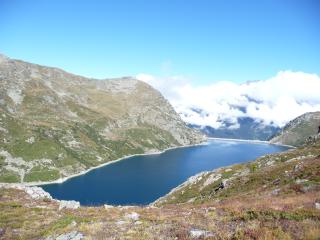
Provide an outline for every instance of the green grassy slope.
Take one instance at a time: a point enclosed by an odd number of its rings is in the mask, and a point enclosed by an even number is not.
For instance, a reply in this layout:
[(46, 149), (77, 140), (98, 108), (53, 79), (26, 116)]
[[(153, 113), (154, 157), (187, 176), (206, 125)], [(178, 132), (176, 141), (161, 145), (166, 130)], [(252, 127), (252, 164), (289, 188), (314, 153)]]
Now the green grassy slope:
[[(319, 239), (320, 233), (320, 194), (320, 143), (316, 142), (309, 146), (263, 157), (249, 163), (241, 164), (219, 169), (213, 172), (209, 172), (198, 175), (165, 197), (161, 199), (152, 207), (82, 207), (73, 210), (69, 209), (58, 210), (60, 203), (45, 198), (36, 200), (32, 199), (23, 191), (10, 188), (6, 189), (2, 188), (0, 192), (0, 238), (7, 239), (36, 239), (49, 237), (53, 238), (74, 232), (83, 236), (87, 239), (234, 239), (262, 239), (267, 240), (280, 239)], [(219, 187), (223, 181), (224, 188)], [(129, 216), (137, 216), (135, 219)]]
[(128, 155), (163, 150), (170, 147), (199, 143), (204, 140), (203, 136), (194, 130), (188, 128), (168, 102), (160, 93), (147, 84), (131, 78), (99, 80), (89, 79), (67, 73), (59, 69), (46, 67), (1, 57), (0, 66), (0, 182), (17, 182), (50, 181), (81, 172), (87, 169)]
[(279, 133), (270, 140), (270, 142), (284, 144), (294, 146), (300, 146), (304, 144), (309, 137), (318, 134), (319, 129), (320, 125), (320, 112), (309, 112), (311, 113), (306, 113), (289, 122)]

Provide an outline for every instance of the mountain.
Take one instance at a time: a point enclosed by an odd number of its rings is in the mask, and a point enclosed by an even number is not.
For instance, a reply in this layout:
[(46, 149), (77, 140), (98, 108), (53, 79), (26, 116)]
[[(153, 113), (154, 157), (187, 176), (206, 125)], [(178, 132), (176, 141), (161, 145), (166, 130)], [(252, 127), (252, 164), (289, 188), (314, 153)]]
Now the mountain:
[(71, 74), (59, 69), (37, 65), (17, 60), (13, 60), (1, 55), (0, 60), (0, 182), (21, 182), (50, 181), (76, 174), (110, 161), (129, 155), (158, 151), (173, 147), (198, 143), (204, 140), (203, 135), (196, 131), (187, 127), (166, 99), (155, 89), (145, 83), (129, 77), (124, 78), (99, 80), (87, 78)]
[(215, 128), (208, 126), (189, 125), (192, 127), (200, 130), (209, 137), (226, 138), (242, 139), (259, 140), (268, 140), (272, 136), (278, 132), (281, 129), (272, 125), (266, 125), (249, 117), (240, 117), (237, 119), (238, 125), (236, 128), (231, 125), (226, 121), (221, 124), (225, 127)]
[(295, 146), (300, 146), (304, 144), (308, 138), (311, 138), (316, 135), (320, 133), (320, 112), (310, 112), (302, 115), (289, 122), (279, 133), (270, 140), (271, 143), (277, 143)]

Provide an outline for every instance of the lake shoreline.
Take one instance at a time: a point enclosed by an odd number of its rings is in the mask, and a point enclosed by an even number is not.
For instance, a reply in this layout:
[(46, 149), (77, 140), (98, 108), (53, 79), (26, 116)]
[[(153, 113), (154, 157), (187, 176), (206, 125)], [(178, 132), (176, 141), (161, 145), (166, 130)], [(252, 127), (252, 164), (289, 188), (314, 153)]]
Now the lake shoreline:
[(295, 146), (289, 145), (278, 143), (273, 143), (269, 141), (260, 140), (246, 139), (242, 139), (226, 138), (220, 138), (208, 137), (208, 140), (212, 139), (213, 140), (231, 141), (243, 142), (254, 143), (260, 143), (274, 145), (278, 146), (282, 146), (292, 148), (296, 148)]
[(43, 182), (26, 182), (20, 183), (20, 184), (28, 186), (38, 186), (54, 184), (59, 184), (64, 182), (72, 178), (83, 175), (95, 169), (96, 169), (112, 164), (116, 163), (120, 161), (130, 159), (128, 158), (139, 156), (154, 155), (158, 155), (163, 153), (174, 149), (191, 147), (195, 146), (206, 145), (207, 141), (201, 143), (186, 145), (173, 147), (167, 148), (161, 151), (149, 152), (138, 154), (134, 154), (127, 156), (122, 157), (108, 162), (103, 163), (97, 166), (92, 167), (78, 173), (51, 181)]
[(287, 145), (273, 143), (267, 142), (269, 141), (255, 140), (239, 139), (221, 138), (217, 138), (209, 137), (208, 136), (207, 141), (195, 144), (186, 145), (167, 148), (161, 151), (152, 152), (148, 152), (139, 154), (135, 154), (127, 156), (122, 157), (114, 160), (109, 161), (97, 166), (92, 167), (78, 173), (51, 181), (41, 182), (26, 182), (20, 183), (20, 184), (28, 186), (38, 186), (63, 183), (69, 179), (83, 175), (95, 169), (103, 167), (112, 164), (116, 163), (120, 161), (128, 159), (132, 157), (141, 156), (152, 155), (156, 155), (161, 154), (167, 151), (174, 150), (172, 149), (184, 148), (202, 145), (206, 145), (208, 142), (208, 140), (212, 140), (231, 141), (243, 142), (256, 143), (260, 143), (274, 145), (287, 147), (291, 148), (295, 148), (295, 147)]

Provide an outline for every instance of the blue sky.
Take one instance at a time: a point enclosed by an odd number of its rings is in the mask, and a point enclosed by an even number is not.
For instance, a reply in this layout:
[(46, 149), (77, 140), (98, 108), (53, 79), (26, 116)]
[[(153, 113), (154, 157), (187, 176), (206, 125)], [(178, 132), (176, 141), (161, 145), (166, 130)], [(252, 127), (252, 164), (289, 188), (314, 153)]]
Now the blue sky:
[(251, 80), (266, 79), (273, 76), (280, 70), (304, 71), (310, 73), (320, 73), (320, 1), (314, 0), (245, 0), (241, 1), (221, 0), (166, 0), (150, 1), (144, 0), (85, 1), (57, 0), (53, 1), (41, 0), (22, 1), (14, 0), (0, 0), (0, 52), (8, 56), (40, 64), (59, 67), (77, 74), (98, 78), (125, 76), (146, 73), (157, 76), (182, 75), (190, 78), (193, 84), (206, 84), (220, 80), (228, 80), (236, 82)]

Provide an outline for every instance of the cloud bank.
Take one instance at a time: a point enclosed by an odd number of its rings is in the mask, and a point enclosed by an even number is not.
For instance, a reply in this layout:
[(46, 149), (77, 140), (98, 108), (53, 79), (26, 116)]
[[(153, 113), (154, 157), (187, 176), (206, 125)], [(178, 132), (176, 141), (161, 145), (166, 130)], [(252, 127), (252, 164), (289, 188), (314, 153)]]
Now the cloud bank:
[(305, 112), (320, 111), (320, 78), (318, 75), (301, 72), (281, 71), (276, 76), (266, 80), (249, 82), (242, 84), (238, 84), (228, 81), (221, 81), (209, 85), (199, 86), (194, 86), (187, 81), (189, 80), (181, 76), (163, 77), (157, 77), (146, 74), (139, 74), (136, 78), (148, 83), (160, 91), (171, 103), (184, 121), (188, 123), (203, 126), (210, 126), (214, 128), (221, 128), (226, 127), (226, 121), (228, 124), (228, 128), (239, 128), (238, 117), (250, 117), (263, 124), (279, 127), (283, 127), (286, 123)]

